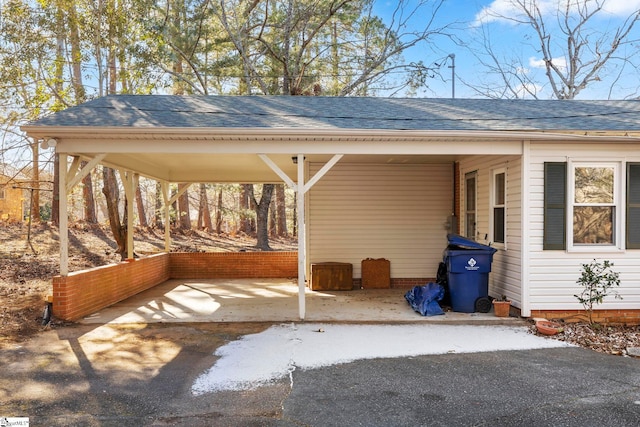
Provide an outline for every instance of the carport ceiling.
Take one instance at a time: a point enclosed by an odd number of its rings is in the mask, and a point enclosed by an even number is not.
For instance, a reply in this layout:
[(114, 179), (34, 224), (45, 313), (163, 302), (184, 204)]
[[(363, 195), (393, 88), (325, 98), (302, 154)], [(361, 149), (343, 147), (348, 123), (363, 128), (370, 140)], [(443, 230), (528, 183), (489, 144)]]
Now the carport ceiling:
[[(108, 155), (102, 163), (115, 167), (135, 171), (141, 175), (170, 182), (207, 182), (258, 183), (281, 182), (280, 178), (255, 154), (192, 154), (180, 153), (176, 154), (138, 153), (126, 154), (117, 153)], [(349, 155), (343, 157), (341, 162), (346, 163), (422, 164), (427, 163), (450, 163), (454, 161), (454, 156), (414, 155)], [(269, 158), (275, 162), (292, 180), (296, 180), (296, 166), (293, 161), (294, 154), (268, 154)], [(325, 164), (333, 156), (321, 154), (305, 155), (305, 161)]]

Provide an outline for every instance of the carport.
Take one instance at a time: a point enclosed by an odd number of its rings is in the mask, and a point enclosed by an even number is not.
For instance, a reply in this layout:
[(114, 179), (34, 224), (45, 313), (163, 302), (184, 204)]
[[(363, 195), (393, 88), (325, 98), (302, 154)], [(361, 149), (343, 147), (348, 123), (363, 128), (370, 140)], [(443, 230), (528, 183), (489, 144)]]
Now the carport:
[[(295, 306), (299, 290), (295, 279), (206, 279), (202, 280), (184, 279), (171, 279), (125, 300), (83, 318), (79, 322), (85, 324), (114, 324), (208, 322), (226, 323), (239, 322), (293, 322), (301, 320)], [(408, 305), (403, 296), (406, 290), (396, 289), (355, 290), (350, 292), (338, 291), (304, 291), (307, 310), (306, 321), (322, 323), (385, 323), (482, 324), (491, 325), (519, 323), (519, 318), (496, 317), (493, 313), (464, 313), (448, 312), (444, 315), (426, 317), (417, 313)]]
[[(563, 137), (529, 131), (497, 130), (495, 119), (481, 120), (481, 110), (470, 111), (450, 100), (359, 98), (289, 97), (150, 96), (115, 95), (100, 98), (54, 114), (23, 127), (29, 136), (40, 142), (43, 148), (54, 148), (59, 157), (60, 175), (59, 186), (60, 194), (66, 194), (99, 163), (117, 169), (124, 184), (130, 212), (133, 208), (135, 182), (140, 175), (154, 179), (162, 184), (166, 217), (173, 200), (169, 196), (169, 184), (174, 183), (287, 183), (297, 194), (298, 260), (297, 294), (299, 319), (306, 319), (306, 279), (309, 269), (308, 248), (315, 243), (307, 238), (309, 213), (305, 196), (338, 163), (356, 164), (413, 165), (435, 164), (448, 165), (455, 188), (442, 188), (453, 202), (458, 185), (453, 168), (457, 156), (522, 156), (525, 141), (535, 135), (539, 138), (551, 139)], [(68, 276), (67, 198), (60, 197), (60, 275)], [(129, 258), (133, 258), (133, 236), (129, 233)], [(447, 212), (454, 217), (458, 209), (454, 203)], [(457, 227), (457, 218), (446, 226), (452, 231)], [(168, 227), (165, 231), (167, 252), (170, 244)], [(133, 229), (133, 216), (129, 215), (128, 231)]]

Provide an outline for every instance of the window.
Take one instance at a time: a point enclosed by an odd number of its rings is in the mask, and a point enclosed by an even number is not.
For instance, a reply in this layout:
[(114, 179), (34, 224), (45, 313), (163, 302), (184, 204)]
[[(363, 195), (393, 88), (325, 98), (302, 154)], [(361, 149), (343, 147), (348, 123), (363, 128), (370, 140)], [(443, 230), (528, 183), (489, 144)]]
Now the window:
[(477, 172), (473, 172), (465, 174), (465, 237), (476, 240), (476, 218), (477, 182)]
[(616, 219), (619, 211), (616, 206), (618, 202), (616, 178), (618, 169), (616, 164), (577, 164), (572, 164), (572, 200), (571, 211), (572, 225), (572, 242), (574, 246), (595, 245), (616, 245), (615, 227), (617, 223)]
[[(626, 163), (626, 174), (622, 173), (622, 164), (618, 162), (592, 162), (554, 163), (544, 164), (544, 229), (543, 246), (544, 250), (570, 249), (580, 251), (596, 249), (600, 250), (640, 249), (640, 163)], [(622, 222), (623, 209), (626, 214)]]
[(0, 186), (0, 200), (6, 199), (5, 198), (5, 191), (4, 186)]
[(492, 213), (492, 235), (493, 243), (505, 243), (506, 217), (506, 173), (504, 169), (493, 170), (491, 205)]

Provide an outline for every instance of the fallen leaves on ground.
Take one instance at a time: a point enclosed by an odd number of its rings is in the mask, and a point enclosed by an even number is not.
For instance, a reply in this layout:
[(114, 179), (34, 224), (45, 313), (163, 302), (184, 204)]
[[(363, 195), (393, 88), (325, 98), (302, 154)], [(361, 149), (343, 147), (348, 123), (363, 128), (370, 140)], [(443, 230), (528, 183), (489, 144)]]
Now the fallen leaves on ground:
[[(48, 327), (65, 324), (55, 320), (51, 325), (43, 326), (42, 321), (46, 296), (52, 293), (52, 279), (59, 271), (59, 237), (57, 228), (45, 223), (35, 224), (29, 229), (26, 224), (10, 224), (0, 223), (0, 317), (0, 343), (21, 341)], [(120, 262), (120, 258), (116, 251), (117, 246), (110, 236), (109, 227), (74, 221), (69, 228), (69, 272)], [(254, 237), (243, 235), (216, 234), (198, 230), (172, 230), (172, 251), (203, 252), (231, 252), (256, 250)], [(142, 256), (163, 251), (165, 243), (163, 230), (147, 229), (137, 229), (134, 236), (136, 253)], [(284, 238), (270, 240), (271, 247), (275, 250), (296, 250), (295, 240)]]
[[(562, 341), (599, 352), (614, 355), (619, 355), (624, 356), (628, 355), (628, 348), (635, 347), (640, 347), (640, 326), (609, 325), (582, 323), (567, 323), (562, 324), (563, 332), (556, 335), (550, 336), (548, 338)], [(531, 331), (537, 334), (535, 325), (531, 325)]]

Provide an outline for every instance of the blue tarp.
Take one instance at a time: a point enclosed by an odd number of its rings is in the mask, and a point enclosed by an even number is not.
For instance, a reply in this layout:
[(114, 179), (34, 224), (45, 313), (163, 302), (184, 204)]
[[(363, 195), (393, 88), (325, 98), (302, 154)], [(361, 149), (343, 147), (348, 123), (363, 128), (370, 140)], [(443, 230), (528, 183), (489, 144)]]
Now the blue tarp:
[(437, 302), (442, 300), (445, 292), (443, 287), (436, 283), (431, 282), (426, 285), (420, 286), (416, 286), (410, 290), (405, 294), (405, 298), (414, 310), (425, 316), (441, 315), (445, 313)]

